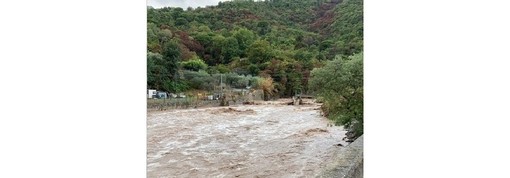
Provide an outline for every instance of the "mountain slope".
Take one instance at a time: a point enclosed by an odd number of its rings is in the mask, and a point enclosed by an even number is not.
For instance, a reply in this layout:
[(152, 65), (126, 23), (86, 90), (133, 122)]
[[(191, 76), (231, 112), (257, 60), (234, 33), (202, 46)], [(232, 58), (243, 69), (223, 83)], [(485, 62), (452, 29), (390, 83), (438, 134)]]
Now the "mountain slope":
[[(155, 79), (148, 82), (148, 87), (170, 91), (193, 89), (182, 72), (183, 68), (165, 60), (173, 60), (180, 65), (184, 62), (194, 61), (207, 64), (205, 72), (211, 75), (222, 73), (234, 73), (240, 77), (248, 75), (274, 78), (276, 95), (283, 96), (293, 95), (295, 91), (302, 90), (307, 91), (308, 78), (312, 69), (323, 65), (325, 61), (333, 59), (337, 55), (348, 56), (362, 51), (363, 45), (363, 5), (362, 0), (348, 0), (344, 2), (337, 0), (275, 0), (265, 1), (235, 0), (227, 2), (221, 2), (216, 6), (195, 9), (169, 8), (156, 9), (149, 7), (147, 11), (148, 35), (147, 49), (150, 54), (148, 65), (148, 75)], [(231, 78), (230, 84), (238, 82)], [(204, 75), (192, 74), (198, 76)]]

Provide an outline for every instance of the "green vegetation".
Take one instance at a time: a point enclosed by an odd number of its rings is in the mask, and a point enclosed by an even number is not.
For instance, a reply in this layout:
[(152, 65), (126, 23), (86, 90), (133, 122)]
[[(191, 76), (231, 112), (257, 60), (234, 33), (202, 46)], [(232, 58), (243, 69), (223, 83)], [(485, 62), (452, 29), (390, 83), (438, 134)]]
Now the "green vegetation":
[(195, 56), (195, 57), (187, 61), (181, 62), (181, 67), (182, 65), (183, 69), (194, 71), (198, 71), (207, 69), (208, 66), (207, 65), (204, 61)]
[[(355, 89), (356, 97), (351, 96), (350, 89), (334, 90), (334, 88), (323, 87), (321, 81), (330, 81), (327, 85), (343, 87), (347, 80), (362, 81), (362, 66), (360, 69), (361, 75), (350, 76), (354, 68), (362, 63), (363, 41), (363, 0), (267, 0), (263, 1), (243, 0), (232, 0), (234, 1), (221, 2), (216, 6), (183, 9), (170, 7), (161, 9), (147, 8), (147, 87), (170, 92), (182, 92), (192, 90), (212, 90), (219, 85), (220, 75), (224, 76), (223, 80), (228, 85), (235, 88), (254, 87), (264, 90), (264, 98), (268, 100), (274, 97), (291, 97), (298, 91), (305, 93), (315, 92), (325, 100), (324, 109), (337, 123), (351, 125), (355, 128), (361, 126), (363, 116), (359, 106), (362, 102), (362, 86)], [(334, 68), (343, 72), (325, 75)], [(358, 59), (362, 61), (350, 64)], [(360, 100), (361, 102), (351, 103)]]
[(323, 102), (323, 111), (326, 116), (336, 121), (337, 124), (345, 125), (349, 129), (353, 130), (356, 136), (359, 136), (363, 134), (363, 54), (359, 53), (348, 57), (341, 57), (339, 56), (332, 61), (329, 61), (324, 67), (314, 69), (311, 74), (311, 78), (309, 84), (311, 88), (317, 91), (317, 95)]

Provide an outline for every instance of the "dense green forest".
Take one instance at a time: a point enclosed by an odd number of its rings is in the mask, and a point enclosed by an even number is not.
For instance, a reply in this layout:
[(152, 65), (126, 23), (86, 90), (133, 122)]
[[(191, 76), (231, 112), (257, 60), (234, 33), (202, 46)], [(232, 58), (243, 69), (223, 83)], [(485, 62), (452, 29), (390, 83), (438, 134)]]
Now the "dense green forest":
[(212, 90), (218, 83), (220, 73), (225, 77), (225, 82), (231, 86), (242, 88), (247, 86), (270, 85), (265, 87), (271, 89), (272, 97), (290, 97), (297, 91), (316, 95), (322, 98), (326, 113), (340, 124), (362, 123), (362, 95), (363, 80), (362, 76), (363, 28), (363, 0), (273, 0), (258, 1), (248, 0), (232, 0), (234, 1), (221, 2), (216, 6), (183, 9), (170, 7), (157, 9), (147, 6), (147, 87), (168, 92), (184, 92), (192, 90)]

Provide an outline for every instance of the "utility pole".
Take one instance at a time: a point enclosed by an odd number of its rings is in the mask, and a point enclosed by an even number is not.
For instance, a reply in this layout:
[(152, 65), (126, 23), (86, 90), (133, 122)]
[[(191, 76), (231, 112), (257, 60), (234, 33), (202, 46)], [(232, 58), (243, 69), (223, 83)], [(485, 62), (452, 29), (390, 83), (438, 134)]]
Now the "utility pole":
[(223, 90), (222, 79), (222, 75), (224, 74), (220, 74), (220, 88), (221, 98), (223, 95)]
[(220, 74), (220, 85), (221, 89), (220, 94), (221, 92), (220, 97), (220, 106), (228, 106), (228, 100), (227, 102), (226, 97), (223, 92), (223, 82), (222, 78), (223, 74)]

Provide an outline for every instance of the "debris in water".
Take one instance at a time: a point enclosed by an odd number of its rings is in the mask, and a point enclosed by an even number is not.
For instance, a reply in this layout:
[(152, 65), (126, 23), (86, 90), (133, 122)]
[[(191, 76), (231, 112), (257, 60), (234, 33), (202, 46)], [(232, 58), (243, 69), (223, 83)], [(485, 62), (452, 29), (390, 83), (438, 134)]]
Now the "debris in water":
[(240, 113), (253, 114), (257, 113), (252, 109), (248, 109), (243, 111), (241, 110), (235, 109), (230, 107), (228, 108), (222, 108), (217, 110), (213, 110), (211, 113), (211, 114), (228, 113)]
[(314, 128), (316, 129), (310, 129), (305, 132), (305, 135), (309, 136), (315, 134), (313, 133), (328, 132), (328, 130), (319, 128)]

